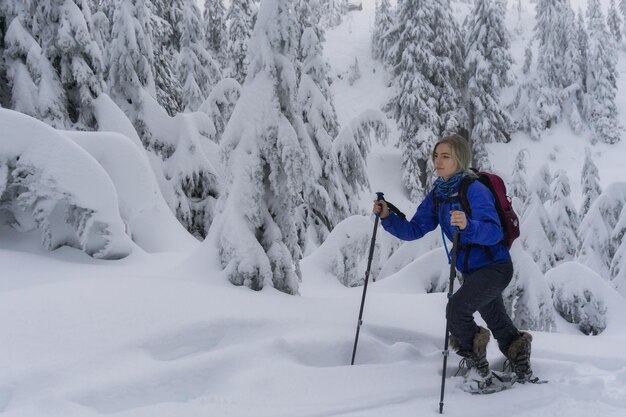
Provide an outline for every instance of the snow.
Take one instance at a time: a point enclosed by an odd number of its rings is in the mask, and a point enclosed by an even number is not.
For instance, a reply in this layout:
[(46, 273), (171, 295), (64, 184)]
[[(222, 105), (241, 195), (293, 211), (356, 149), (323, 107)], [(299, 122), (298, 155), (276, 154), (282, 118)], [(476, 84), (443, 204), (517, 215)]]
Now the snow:
[[(33, 129), (31, 119), (3, 109), (1, 150), (34, 158), (37, 166), (53, 167), (56, 175), (67, 173), (62, 184), (75, 184), (83, 203), (95, 208), (123, 234), (128, 226), (135, 242), (128, 257), (114, 261), (97, 260), (78, 250), (65, 246), (50, 252), (40, 247), (40, 231), (19, 232), (0, 224), (0, 330), (0, 414), (12, 417), (184, 416), (287, 417), (331, 416), (335, 417), (438, 416), (445, 317), (446, 293), (428, 293), (431, 284), (446, 285), (448, 270), (436, 230), (419, 243), (401, 246), (368, 289), (355, 366), (349, 366), (363, 288), (342, 286), (330, 267), (343, 243), (339, 235), (302, 260), (300, 296), (285, 295), (268, 286), (257, 292), (229, 284), (213, 240), (200, 243), (182, 233), (159, 191), (158, 179), (145, 168), (151, 163), (137, 151), (141, 145), (123, 115), (115, 113), (113, 104), (103, 101), (95, 107), (100, 123), (119, 133), (65, 133), (43, 126)], [(573, 292), (588, 285), (606, 302), (606, 330), (597, 336), (586, 336), (557, 315), (554, 332), (533, 331), (533, 366), (537, 375), (550, 381), (543, 385), (517, 385), (511, 390), (488, 396), (471, 396), (459, 389), (460, 377), (453, 377), (459, 357), (451, 353), (448, 364), (444, 414), (448, 416), (583, 417), (593, 416), (622, 417), (626, 411), (626, 302), (602, 280), (587, 278), (596, 273), (578, 263), (565, 263), (547, 272), (545, 279), (550, 287)], [(341, 127), (367, 109), (379, 109), (388, 97), (387, 80), (382, 66), (370, 58), (369, 45), (375, 0), (363, 0), (363, 11), (349, 13), (344, 23), (326, 34), (325, 51), (335, 73), (344, 73), (357, 57), (362, 76), (350, 87), (346, 78), (335, 78), (332, 87)], [(522, 134), (514, 134), (511, 144), (489, 144), (493, 165), (507, 179), (519, 149), (529, 149), (528, 173), (531, 177), (547, 162), (552, 173), (562, 168), (569, 175), (575, 207), (581, 200), (579, 175), (589, 138), (574, 134), (567, 127), (557, 126), (535, 143)], [(392, 146), (399, 134), (390, 122), (390, 145), (373, 142), (367, 163), (371, 191), (381, 191), (410, 217), (416, 208), (401, 187), (400, 151)], [(626, 140), (615, 145), (597, 144), (593, 148), (603, 188), (622, 179)], [(337, 233), (353, 228), (366, 246), (373, 218), (354, 216)], [(520, 282), (542, 274), (530, 258), (517, 257), (516, 268), (523, 273)], [(488, 358), (495, 370), (502, 366), (502, 356), (493, 340), (488, 346)], [(512, 40), (516, 65), (521, 66), (525, 42)], [(626, 115), (626, 97), (621, 94), (617, 105), (623, 120)], [(364, 192), (360, 200), (364, 209), (371, 207), (372, 194)], [(105, 139), (119, 145), (115, 154), (100, 145)], [(620, 50), (619, 72), (626, 72), (624, 56)], [(180, 118), (180, 124), (193, 124), (191, 115)], [(533, 12), (534, 4), (526, 4), (525, 19)], [(46, 141), (63, 143), (63, 147), (46, 146)], [(88, 183), (79, 181), (86, 176), (99, 178)], [(537, 305), (544, 294), (531, 294)], [(527, 37), (533, 22), (523, 25)], [(617, 80), (623, 92), (626, 76)], [(453, 7), (465, 11), (465, 3)]]

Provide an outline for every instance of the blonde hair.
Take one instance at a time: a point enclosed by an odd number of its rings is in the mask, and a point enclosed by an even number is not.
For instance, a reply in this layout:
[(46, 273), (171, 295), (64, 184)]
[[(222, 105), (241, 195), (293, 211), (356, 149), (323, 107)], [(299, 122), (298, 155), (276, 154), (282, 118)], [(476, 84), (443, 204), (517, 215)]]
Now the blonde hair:
[(470, 145), (468, 140), (458, 134), (454, 134), (446, 136), (439, 139), (433, 149), (431, 157), (434, 163), (436, 149), (441, 144), (445, 144), (449, 145), (452, 151), (452, 157), (459, 168), (459, 171), (466, 172), (470, 172), (470, 166), (472, 162), (472, 154)]

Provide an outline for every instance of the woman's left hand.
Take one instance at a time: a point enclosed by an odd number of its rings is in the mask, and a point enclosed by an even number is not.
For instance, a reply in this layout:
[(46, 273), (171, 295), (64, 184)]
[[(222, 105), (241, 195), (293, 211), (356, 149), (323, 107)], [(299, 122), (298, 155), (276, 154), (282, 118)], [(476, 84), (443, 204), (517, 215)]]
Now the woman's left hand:
[(450, 211), (451, 215), (450, 220), (451, 225), (460, 229), (458, 230), (464, 230), (467, 226), (467, 218), (465, 212), (461, 211)]

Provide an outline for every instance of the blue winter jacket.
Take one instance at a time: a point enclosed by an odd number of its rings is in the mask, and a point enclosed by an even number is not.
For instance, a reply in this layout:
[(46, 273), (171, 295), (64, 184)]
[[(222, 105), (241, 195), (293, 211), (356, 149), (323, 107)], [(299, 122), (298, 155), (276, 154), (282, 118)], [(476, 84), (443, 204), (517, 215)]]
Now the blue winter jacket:
[[(467, 227), (459, 233), (460, 241), (456, 265), (457, 269), (464, 274), (471, 273), (483, 267), (493, 264), (503, 263), (511, 259), (508, 248), (503, 242), (504, 235), (495, 206), (494, 196), (486, 186), (478, 181), (472, 181), (467, 190), (467, 199), (472, 214), (467, 216)], [(390, 212), (389, 216), (383, 219), (381, 223), (386, 231), (403, 240), (417, 240), (440, 225), (448, 239), (453, 240), (453, 229), (450, 222), (451, 203), (440, 198), (438, 214), (435, 207), (434, 191), (431, 191), (417, 209), (412, 219), (408, 221)]]

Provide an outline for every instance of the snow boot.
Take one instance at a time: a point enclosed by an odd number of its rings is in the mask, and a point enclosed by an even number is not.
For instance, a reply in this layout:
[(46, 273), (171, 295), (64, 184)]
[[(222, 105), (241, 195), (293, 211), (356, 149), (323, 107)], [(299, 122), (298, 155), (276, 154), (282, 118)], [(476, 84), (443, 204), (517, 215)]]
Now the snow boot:
[[(490, 337), (489, 331), (483, 327), (479, 327), (479, 331), (475, 334), (474, 338), (472, 351), (464, 350), (458, 350), (457, 354), (463, 357), (460, 364), (460, 369), (464, 368), (468, 368), (467, 372), (464, 376), (464, 380), (469, 389), (473, 391), (484, 388), (491, 385), (491, 372), (489, 364), (486, 357), (486, 350)], [(452, 343), (453, 348), (456, 343)]]
[(517, 375), (517, 383), (533, 382), (533, 374), (530, 363), (532, 335), (526, 332), (520, 332), (520, 336), (516, 339), (505, 349), (501, 349), (507, 359), (505, 366), (506, 369), (508, 364), (508, 369)]

